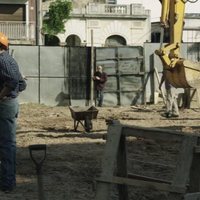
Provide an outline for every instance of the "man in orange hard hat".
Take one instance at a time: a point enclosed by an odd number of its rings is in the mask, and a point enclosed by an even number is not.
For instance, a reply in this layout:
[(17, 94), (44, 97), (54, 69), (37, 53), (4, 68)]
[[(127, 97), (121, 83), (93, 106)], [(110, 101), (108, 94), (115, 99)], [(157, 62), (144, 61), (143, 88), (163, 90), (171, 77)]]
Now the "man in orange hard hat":
[(10, 192), (15, 188), (16, 184), (16, 120), (18, 113), (19, 108), (17, 99), (19, 92), (26, 88), (26, 83), (23, 79), (21, 74), (17, 63), (9, 53), (8, 48), (9, 42), (7, 37), (2, 33), (0, 33), (0, 159), (1, 163), (0, 168), (0, 189), (5, 192)]
[(3, 49), (7, 50), (8, 48), (8, 43), (9, 45), (8, 39), (4, 34), (0, 32), (0, 42)]

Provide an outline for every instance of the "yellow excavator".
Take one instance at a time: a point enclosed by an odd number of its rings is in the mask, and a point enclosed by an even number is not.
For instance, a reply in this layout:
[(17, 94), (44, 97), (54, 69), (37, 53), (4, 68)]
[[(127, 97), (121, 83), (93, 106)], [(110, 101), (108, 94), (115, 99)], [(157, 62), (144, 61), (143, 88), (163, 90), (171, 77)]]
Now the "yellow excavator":
[(188, 2), (194, 3), (199, 0), (158, 0), (161, 2), (162, 6), (161, 18), (160, 20), (162, 29), (161, 34), (161, 40), (165, 29), (169, 29), (170, 39), (169, 43), (163, 46), (161, 45), (160, 49), (156, 50), (155, 53), (159, 56), (161, 60), (163, 65), (163, 69), (166, 70), (166, 78), (174, 87), (179, 88), (200, 88), (200, 63), (181, 58), (180, 51), (181, 44), (182, 40), (183, 28), (184, 24), (185, 4)]

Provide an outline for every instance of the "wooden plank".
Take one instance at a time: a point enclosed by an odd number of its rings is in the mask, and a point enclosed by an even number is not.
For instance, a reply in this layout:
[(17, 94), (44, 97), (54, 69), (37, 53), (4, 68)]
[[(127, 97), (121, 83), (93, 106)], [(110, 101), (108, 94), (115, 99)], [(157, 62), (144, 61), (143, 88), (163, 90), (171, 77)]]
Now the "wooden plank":
[(182, 143), (182, 148), (181, 146), (180, 152), (178, 158), (176, 170), (172, 184), (173, 186), (177, 186), (177, 185), (182, 187), (186, 186), (187, 183), (189, 178), (190, 171), (191, 165), (192, 167), (193, 153), (194, 147), (197, 143), (197, 137), (189, 137), (185, 136)]
[(130, 174), (129, 172), (128, 177), (129, 178), (140, 180), (149, 181), (153, 182), (162, 183), (171, 184), (171, 181), (169, 181), (161, 179), (151, 177), (143, 176), (136, 174)]
[[(121, 177), (127, 177), (127, 165), (126, 148), (126, 140), (125, 135), (121, 135), (120, 143), (118, 152), (117, 161), (117, 175)], [(119, 196), (119, 200), (128, 200), (128, 189), (127, 185), (123, 185), (122, 184), (118, 185)]]
[(199, 174), (200, 170), (200, 154), (198, 153), (194, 153), (193, 156), (193, 160), (192, 165), (190, 171), (189, 186), (188, 191), (191, 192), (199, 192), (200, 190), (200, 172)]
[[(199, 147), (197, 144), (199, 138), (197, 134), (182, 133), (174, 131), (152, 128), (148, 128), (132, 126), (122, 125), (118, 122), (112, 121), (109, 125), (106, 145), (104, 158), (102, 162), (102, 171), (101, 176), (98, 180), (98, 186), (95, 200), (109, 200), (110, 186), (112, 184), (118, 184), (119, 196), (119, 200), (128, 200), (128, 192), (127, 185), (143, 187), (169, 192), (169, 197), (174, 200), (182, 194), (182, 195), (186, 192), (188, 184), (188, 180), (194, 184), (190, 188), (191, 192), (193, 190), (200, 191), (200, 177), (199, 173), (200, 167), (200, 160)], [(134, 174), (127, 174), (126, 142), (126, 137), (128, 136), (141, 137), (151, 139), (157, 139), (169, 141), (173, 141), (182, 140), (182, 144), (178, 158), (175, 174), (172, 182), (158, 179), (150, 177), (142, 176)], [(117, 162), (117, 177), (114, 173), (116, 160)], [(190, 170), (192, 165), (193, 167), (194, 170)], [(193, 158), (196, 158), (194, 163)], [(195, 156), (192, 155), (196, 152)]]
[(196, 90), (197, 104), (197, 106), (200, 107), (200, 89), (198, 87)]
[[(129, 157), (129, 161), (143, 163), (150, 165), (158, 166), (168, 168), (169, 168), (173, 169), (177, 166), (169, 164), (168, 163), (166, 164), (155, 162), (146, 161), (138, 159), (130, 159)], [(138, 155), (135, 154), (131, 154), (136, 156)]]
[(200, 146), (195, 146), (194, 149), (194, 153), (199, 154), (200, 152)]
[(122, 134), (124, 134), (127, 136), (142, 137), (142, 138), (159, 140), (172, 141), (180, 141), (182, 140), (184, 136), (191, 137), (199, 137), (199, 134), (195, 133), (180, 132), (169, 129), (154, 128), (144, 127), (135, 126), (125, 125), (121, 125), (123, 126), (122, 130)]
[(123, 134), (125, 134), (127, 136), (142, 137), (142, 138), (159, 140), (174, 141), (180, 141), (184, 135), (182, 133), (170, 130), (153, 128), (140, 127), (134, 126), (123, 126)]
[(195, 192), (197, 193), (189, 193), (184, 196), (184, 200), (199, 200), (200, 198), (200, 192)]
[[(115, 166), (117, 159), (117, 154), (118, 152), (121, 135), (121, 128), (123, 127), (118, 124), (110, 124), (108, 128), (108, 133), (105, 148), (104, 155), (102, 161), (102, 172), (100, 177), (103, 179), (103, 177), (108, 177), (106, 178), (112, 179), (112, 178), (114, 174)], [(97, 182), (97, 188), (95, 198), (95, 200), (108, 200), (110, 195), (110, 182)]]
[(189, 89), (192, 93), (192, 94), (188, 96), (189, 101), (188, 99), (189, 104), (189, 107), (187, 108), (191, 108), (191, 104), (195, 94), (197, 90), (196, 88), (191, 88)]
[(136, 186), (143, 187), (147, 188), (161, 191), (172, 192), (181, 194), (185, 193), (186, 189), (186, 187), (175, 186), (169, 185), (171, 184), (161, 183), (152, 182), (150, 181), (136, 180), (128, 178), (113, 176), (113, 178), (111, 178), (103, 177), (97, 180), (100, 182), (108, 183), (121, 184), (126, 184), (132, 186)]

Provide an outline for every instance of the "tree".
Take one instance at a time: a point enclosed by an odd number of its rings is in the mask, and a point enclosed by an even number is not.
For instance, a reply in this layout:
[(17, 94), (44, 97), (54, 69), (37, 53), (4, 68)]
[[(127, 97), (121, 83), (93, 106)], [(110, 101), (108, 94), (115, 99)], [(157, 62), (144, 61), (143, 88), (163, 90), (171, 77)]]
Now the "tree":
[(42, 31), (44, 34), (53, 35), (58, 35), (56, 34), (61, 33), (65, 32), (64, 26), (65, 22), (69, 19), (70, 12), (72, 9), (72, 5), (70, 1), (66, 0), (56, 0), (56, 1), (51, 3), (49, 8), (48, 17), (48, 18), (43, 21), (43, 24)]

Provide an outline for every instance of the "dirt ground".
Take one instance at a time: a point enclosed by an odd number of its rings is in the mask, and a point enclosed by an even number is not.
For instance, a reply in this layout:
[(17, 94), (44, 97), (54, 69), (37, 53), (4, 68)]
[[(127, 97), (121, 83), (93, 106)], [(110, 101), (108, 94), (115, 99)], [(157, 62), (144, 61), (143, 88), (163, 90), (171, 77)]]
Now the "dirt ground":
[[(73, 121), (70, 111), (68, 107), (49, 107), (44, 105), (32, 104), (24, 104), (20, 105), (20, 112), (18, 120), (17, 137), (17, 185), (16, 190), (9, 194), (0, 194), (0, 199), (8, 200), (12, 199), (19, 200), (34, 200), (38, 199), (37, 179), (35, 166), (30, 158), (28, 146), (34, 144), (47, 144), (47, 155), (42, 167), (44, 194), (47, 200), (93, 200), (95, 193), (95, 178), (100, 175), (101, 167), (101, 161), (103, 154), (106, 140), (102, 138), (107, 132), (107, 125), (105, 120), (110, 119), (116, 119), (124, 124), (135, 125), (145, 127), (158, 127), (189, 132), (198, 133), (200, 129), (199, 123), (200, 119), (199, 115), (200, 109), (187, 109), (180, 111), (180, 118), (166, 119), (160, 115), (164, 112), (163, 103), (156, 105), (152, 105), (133, 107), (111, 107), (99, 108), (98, 118), (93, 120), (93, 129), (90, 133), (86, 133), (82, 126), (78, 126), (78, 130), (74, 131)], [(173, 176), (171, 171), (165, 167), (170, 167), (174, 164), (178, 147), (177, 143), (169, 144), (164, 142), (148, 141), (138, 138), (128, 141), (128, 152), (131, 161), (128, 167), (137, 173), (170, 180)], [(130, 187), (131, 195), (130, 199), (145, 200), (149, 199), (156, 200), (166, 200), (168, 194), (154, 191), (150, 192), (145, 189)], [(154, 160), (162, 161), (164, 157), (165, 159), (161, 166), (157, 167), (157, 172), (154, 171), (156, 168), (152, 162)], [(115, 193), (110, 199), (117, 199)], [(42, 158), (44, 151), (39, 152)], [(150, 162), (150, 165), (145, 164), (146, 160)]]

